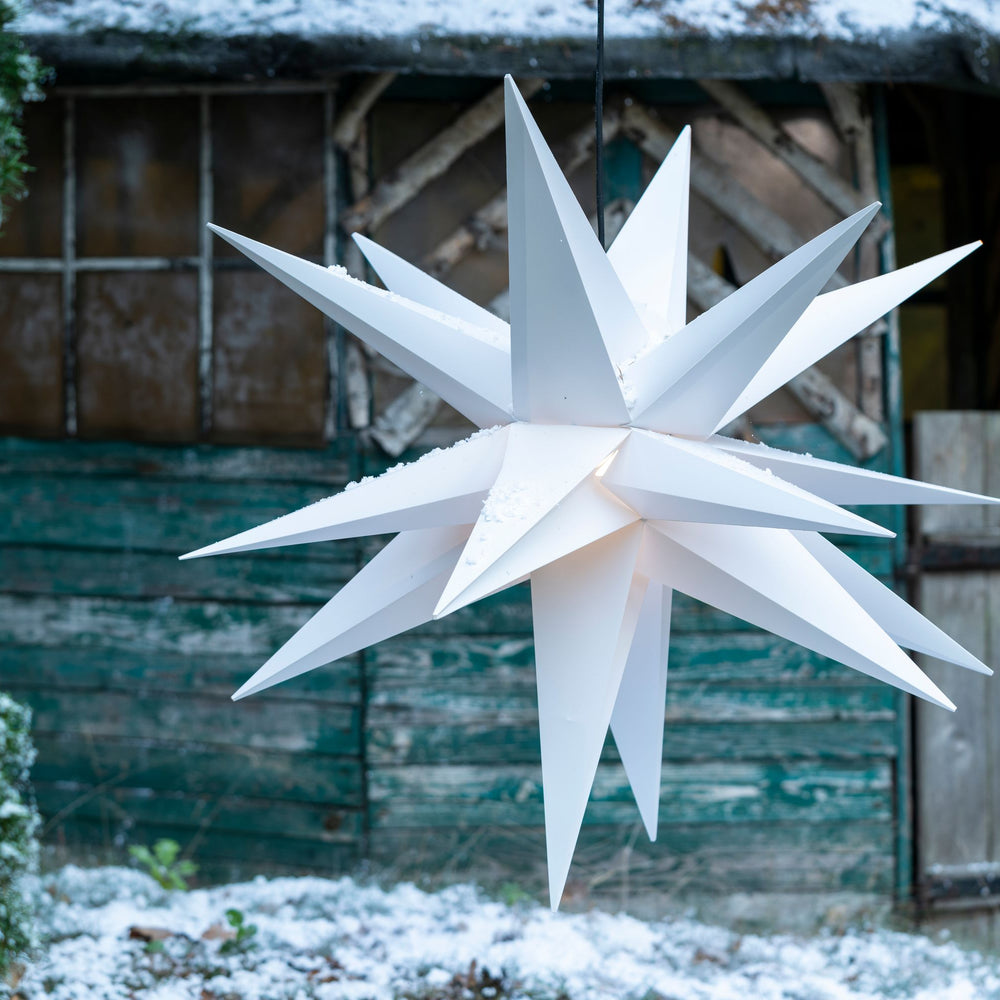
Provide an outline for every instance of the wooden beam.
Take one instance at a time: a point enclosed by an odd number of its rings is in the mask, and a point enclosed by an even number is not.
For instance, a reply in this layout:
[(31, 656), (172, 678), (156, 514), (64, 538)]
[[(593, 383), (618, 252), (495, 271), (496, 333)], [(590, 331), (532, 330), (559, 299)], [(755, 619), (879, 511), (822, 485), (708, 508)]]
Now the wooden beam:
[[(446, 274), (473, 248), (484, 249), (503, 245), (507, 226), (507, 189), (503, 189), (433, 249), (424, 259), (424, 269), (439, 278)], [(596, 138), (593, 124), (589, 122), (556, 148), (556, 157), (567, 176), (585, 163), (594, 153)], [(622, 130), (622, 105), (611, 105), (605, 109), (603, 135), (605, 144), (611, 142)]]
[(381, 95), (396, 78), (395, 72), (384, 72), (366, 77), (347, 101), (339, 115), (333, 129), (333, 140), (339, 149), (346, 151), (354, 144), (369, 112)]
[(698, 81), (698, 85), (716, 100), (732, 117), (741, 126), (766, 149), (792, 169), (800, 178), (830, 206), (846, 218), (870, 204), (860, 192), (841, 177), (824, 162), (798, 143), (796, 139), (738, 87), (728, 81), (705, 79)]
[[(432, 181), (443, 174), (465, 152), (497, 128), (504, 119), (504, 89), (502, 84), (465, 111), (451, 124), (408, 158), (393, 172), (379, 181), (372, 192), (341, 213), (341, 224), (346, 231), (372, 231)], [(521, 80), (518, 85), (526, 100), (541, 88), (543, 80)]]
[[(839, 133), (852, 152), (855, 176), (864, 201), (870, 203), (879, 197), (873, 121), (867, 105), (864, 85), (828, 81), (820, 85)], [(885, 417), (883, 357), (883, 343), (869, 336), (858, 339), (859, 379), (859, 402), (863, 411), (878, 422)], [(880, 273), (880, 255), (877, 239), (866, 239), (861, 242), (859, 260), (859, 277), (868, 278)], [(883, 319), (869, 330), (873, 333), (885, 333), (889, 327)], [(876, 236), (884, 240), (889, 228), (884, 227)]]
[[(691, 185), (693, 190), (733, 223), (769, 256), (776, 260), (787, 256), (806, 242), (781, 215), (764, 205), (733, 178), (726, 170), (694, 149), (691, 164)], [(658, 163), (664, 159), (677, 137), (677, 132), (654, 116), (638, 102), (633, 101), (624, 108), (623, 131)], [(836, 287), (843, 287), (849, 283), (838, 271), (830, 282)]]

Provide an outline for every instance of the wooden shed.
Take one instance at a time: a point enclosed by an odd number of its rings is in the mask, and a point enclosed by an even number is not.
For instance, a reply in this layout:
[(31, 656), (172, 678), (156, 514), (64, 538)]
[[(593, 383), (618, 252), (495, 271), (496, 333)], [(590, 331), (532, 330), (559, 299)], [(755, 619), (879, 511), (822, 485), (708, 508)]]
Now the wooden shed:
[[(505, 311), (506, 259), (501, 73), (513, 71), (586, 209), (594, 211), (593, 8), (584, 0), (515, 4), (486, 18), (479, 5), (228, 3), (211, 15), (187, 0), (121, 7), (92, 0), (34, 1), (21, 22), (30, 45), (57, 70), (53, 87), (24, 118), (34, 175), (0, 238), (0, 685), (32, 705), (39, 757), (33, 775), (47, 843), (75, 858), (123, 858), (125, 846), (172, 836), (210, 877), (266, 871), (349, 872), (365, 859), (404, 877), (474, 876), (537, 888), (545, 858), (528, 592), (516, 589), (235, 705), (230, 693), (380, 547), (376, 538), (179, 564), (176, 555), (332, 493), (348, 482), (468, 433), (463, 420), (207, 232), (209, 220), (316, 261), (365, 272), (346, 234), (360, 230), (501, 314)], [(835, 282), (850, 282), (997, 231), (997, 129), (983, 136), (976, 115), (997, 114), (997, 25), (956, 16), (947, 2), (879, 16), (858, 0), (716, 5), (610, 2), (604, 135), (611, 234), (684, 124), (693, 124), (690, 316), (695, 315), (823, 229), (876, 198), (885, 208)], [(571, 891), (670, 894), (790, 893), (806, 909), (838, 892), (863, 901), (910, 898), (934, 864), (997, 859), (921, 856), (914, 870), (914, 778), (910, 699), (855, 672), (683, 597), (674, 610), (659, 841), (648, 845), (612, 744), (605, 750), (570, 880)], [(997, 303), (985, 293), (999, 258), (995, 246), (763, 402), (727, 433), (891, 472), (907, 471), (906, 430), (913, 410), (997, 407)], [(898, 532), (896, 540), (851, 539), (844, 549), (881, 579), (905, 588), (943, 549), (922, 543), (910, 552), (904, 512), (865, 510)], [(988, 601), (995, 548), (979, 548)]]

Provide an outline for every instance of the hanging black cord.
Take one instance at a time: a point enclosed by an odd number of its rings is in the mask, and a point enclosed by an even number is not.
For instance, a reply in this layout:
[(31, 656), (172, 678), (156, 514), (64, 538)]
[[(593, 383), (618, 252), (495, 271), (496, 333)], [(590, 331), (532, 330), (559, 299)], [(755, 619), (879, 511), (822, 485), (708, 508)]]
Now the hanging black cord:
[(595, 148), (596, 170), (596, 201), (598, 236), (601, 246), (605, 248), (604, 189), (604, 176), (603, 109), (604, 42), (604, 0), (597, 0), (597, 34), (595, 107), (596, 144)]

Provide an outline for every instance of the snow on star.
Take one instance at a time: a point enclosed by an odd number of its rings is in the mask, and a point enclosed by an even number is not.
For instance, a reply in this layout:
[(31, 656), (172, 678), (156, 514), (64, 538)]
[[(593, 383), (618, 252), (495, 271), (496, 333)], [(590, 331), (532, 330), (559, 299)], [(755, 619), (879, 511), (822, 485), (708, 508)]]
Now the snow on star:
[(819, 294), (880, 207), (872, 205), (809, 242), (690, 323), (685, 322), (690, 133), (684, 130), (611, 247), (605, 253), (510, 77), (505, 83), (511, 321), (509, 325), (363, 236), (354, 237), (390, 292), (216, 227), (215, 232), (483, 428), (462, 442), (348, 487), (344, 492), (181, 558), (393, 532), (398, 535), (275, 654), (233, 697), (242, 698), (528, 579), (531, 587), (550, 898), (555, 909), (561, 897), (607, 730), (611, 728), (647, 831), (656, 838), (672, 592), (682, 592), (940, 706), (955, 708), (900, 646), (989, 674), (989, 669), (826, 540), (822, 533), (889, 535), (889, 531), (838, 505), (995, 502), (987, 498), (725, 438), (718, 432), (735, 417), (861, 330), (972, 251), (976, 243), (836, 291)]

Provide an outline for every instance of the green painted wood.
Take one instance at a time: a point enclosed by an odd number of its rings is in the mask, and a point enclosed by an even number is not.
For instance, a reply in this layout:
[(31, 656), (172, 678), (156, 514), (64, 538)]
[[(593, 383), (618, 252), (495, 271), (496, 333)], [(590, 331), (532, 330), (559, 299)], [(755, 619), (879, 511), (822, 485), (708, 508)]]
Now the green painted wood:
[(39, 735), (73, 734), (88, 739), (114, 739), (185, 740), (200, 744), (282, 750), (309, 754), (357, 757), (360, 751), (360, 714), (357, 707), (318, 702), (252, 698), (234, 705), (225, 697), (165, 696), (160, 692), (62, 690), (17, 690), (16, 695), (33, 710), (33, 731)]
[[(247, 865), (336, 872), (356, 863), (370, 837), (374, 857), (402, 871), (420, 843), (423, 871), (472, 859), (485, 866), (504, 858), (514, 872), (544, 862), (529, 588), (522, 586), (235, 705), (228, 696), (387, 540), (363, 539), (184, 563), (175, 554), (309, 503), (386, 464), (347, 445), (320, 452), (0, 441), (0, 504), (15, 513), (0, 529), (0, 683), (36, 707), (39, 800), (51, 822), (47, 839), (81, 852), (113, 852), (166, 835), (192, 847), (208, 871), (254, 873)], [(627, 849), (648, 885), (674, 889), (693, 873), (736, 888), (886, 890), (892, 870), (892, 781), (896, 703), (884, 686), (679, 595), (675, 603), (663, 786), (663, 834), (653, 847), (636, 846), (636, 811), (609, 741), (578, 854), (581, 868), (617, 885), (601, 868)], [(849, 462), (825, 432), (801, 427), (767, 429), (769, 443)], [(893, 570), (890, 545), (840, 539), (853, 557), (886, 580)]]
[(249, 483), (307, 482), (337, 486), (354, 478), (358, 460), (358, 447), (353, 438), (336, 439), (326, 449), (277, 449), (199, 445), (176, 447), (115, 442), (49, 441), (0, 437), (0, 476), (37, 477), (44, 476), (98, 478), (152, 479)]
[(231, 831), (199, 826), (194, 828), (188, 823), (123, 819), (113, 807), (105, 807), (104, 814), (96, 818), (73, 815), (63, 820), (46, 835), (48, 846), (54, 850), (57, 859), (97, 864), (123, 864), (130, 845), (152, 845), (157, 839), (166, 838), (176, 840), (200, 868), (189, 882), (192, 886), (249, 879), (264, 871), (276, 874), (309, 874), (321, 876), (338, 876), (355, 870), (361, 861), (361, 837), (345, 841), (295, 837), (287, 833), (263, 836), (255, 831)]
[(219, 600), (273, 604), (326, 603), (359, 569), (352, 542), (313, 546), (319, 559), (302, 547), (181, 562), (173, 552), (153, 553), (143, 551), (13, 545), (0, 547), (0, 577), (5, 592), (21, 595), (145, 598), (166, 598), (194, 601)]
[[(515, 686), (534, 689), (533, 643), (530, 636), (431, 636), (419, 633), (408, 633), (371, 647), (365, 654), (369, 691), (377, 703), (383, 693), (390, 698), (395, 690), (407, 702), (414, 677), (419, 677), (422, 684), (460, 693), (470, 690), (492, 690), (502, 693)], [(847, 684), (879, 686), (865, 675), (796, 644), (777, 638), (762, 630), (705, 633), (679, 632), (671, 635), (669, 662), (669, 687), (679, 683), (800, 684), (819, 680), (826, 685)]]
[(171, 652), (193, 656), (244, 654), (258, 656), (262, 662), (316, 612), (315, 606), (238, 604), (209, 601), (183, 602), (165, 598), (149, 602), (102, 598), (23, 597), (0, 594), (0, 646), (34, 646), (45, 648), (114, 649), (136, 653)]
[(317, 804), (245, 798), (236, 796), (197, 796), (179, 792), (150, 794), (147, 789), (110, 786), (96, 789), (56, 783), (35, 782), (35, 790), (38, 807), (47, 833), (71, 817), (103, 821), (127, 830), (134, 824), (164, 824), (196, 831), (212, 829), (217, 831), (279, 838), (285, 836), (327, 843), (354, 843), (362, 832), (362, 817), (358, 810)]
[(356, 760), (244, 747), (224, 747), (177, 740), (90, 738), (63, 733), (54, 736), (41, 734), (35, 738), (38, 758), (32, 770), (33, 782), (79, 790), (101, 786), (149, 790), (152, 794), (174, 793), (180, 783), (188, 794), (225, 797), (232, 796), (290, 802), (306, 802), (359, 808), (362, 803), (361, 777)]
[[(892, 890), (893, 834), (889, 824), (861, 820), (849, 823), (681, 824), (661, 826), (656, 843), (650, 844), (636, 822), (610, 826), (591, 824), (583, 826), (568, 879), (568, 895), (588, 897), (601, 890), (622, 904), (636, 891), (671, 894), (747, 891), (820, 892), (852, 891), (884, 893)], [(445, 878), (472, 876), (487, 883), (513, 883), (530, 892), (545, 893), (544, 834), (538, 827), (484, 826), (471, 828), (375, 829), (370, 839), (373, 858), (402, 878), (425, 879), (429, 873)]]
[[(174, 652), (138, 652), (118, 649), (20, 646), (0, 648), (0, 689), (14, 691), (38, 689), (75, 691), (110, 690), (143, 694), (210, 696), (226, 700), (260, 667), (261, 659), (256, 655), (193, 655)], [(309, 672), (257, 695), (247, 701), (302, 700), (354, 705), (360, 702), (361, 665), (359, 657), (349, 657)]]
[[(729, 761), (665, 763), (661, 784), (661, 824), (684, 823), (820, 822), (892, 819), (892, 771), (887, 761), (809, 761), (763, 762)], [(369, 775), (369, 805), (372, 828), (494, 824), (501, 825), (541, 826), (543, 822), (541, 776), (538, 767), (493, 764), (487, 767), (418, 765), (373, 770)], [(621, 767), (606, 766), (599, 768), (583, 823), (626, 824), (634, 822), (637, 810)]]
[[(706, 722), (673, 721), (666, 726), (663, 751), (664, 760), (676, 762), (699, 761), (893, 758), (896, 752), (894, 722), (834, 719), (830, 721)], [(472, 720), (454, 721), (410, 721), (396, 717), (381, 719), (377, 714), (367, 722), (365, 739), (368, 765), (375, 768), (415, 764), (448, 764), (488, 766), (497, 763), (536, 764), (540, 758), (539, 741), (533, 717), (504, 711)], [(606, 762), (618, 761), (617, 751), (609, 740), (601, 757)]]
[[(893, 722), (896, 717), (893, 690), (886, 685), (825, 685), (815, 684), (790, 687), (783, 685), (759, 686), (696, 684), (683, 682), (669, 686), (665, 714), (667, 726), (679, 722), (763, 722), (856, 720)], [(514, 725), (533, 725), (536, 721), (534, 683), (497, 691), (484, 681), (474, 690), (450, 689), (445, 685), (429, 684), (421, 677), (409, 697), (395, 693), (389, 698), (383, 698), (377, 689), (370, 689), (368, 715), (369, 725), (389, 725), (398, 718), (404, 722), (436, 725), (452, 719), (509, 718)]]
[[(194, 480), (104, 479), (36, 475), (0, 477), (0, 508), (10, 512), (0, 523), (0, 544), (28, 544), (171, 553), (178, 555), (247, 529), (331, 495), (339, 490), (313, 484), (222, 482)], [(329, 546), (317, 546), (320, 556), (334, 550)]]

